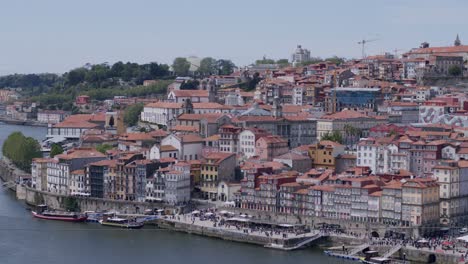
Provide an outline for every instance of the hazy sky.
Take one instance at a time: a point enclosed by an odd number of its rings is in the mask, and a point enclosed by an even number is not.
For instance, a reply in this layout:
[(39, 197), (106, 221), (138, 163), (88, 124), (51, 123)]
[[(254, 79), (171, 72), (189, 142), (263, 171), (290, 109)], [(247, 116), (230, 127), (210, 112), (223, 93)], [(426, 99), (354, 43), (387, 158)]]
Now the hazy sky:
[(400, 49), (407, 50), (427, 40), (432, 46), (451, 45), (459, 32), (462, 43), (468, 43), (468, 0), (462, 0), (249, 0), (151, 0), (0, 0), (0, 73), (61, 72), (90, 63), (125, 61), (171, 63), (174, 57), (195, 55), (201, 57), (208, 56), (231, 59), (238, 65), (245, 65), (265, 55), (271, 58), (288, 58), (298, 43), (310, 50), (312, 56), (333, 56), (360, 57), (361, 49), (357, 42), (363, 38), (380, 38), (368, 45), (367, 54), (375, 54)]

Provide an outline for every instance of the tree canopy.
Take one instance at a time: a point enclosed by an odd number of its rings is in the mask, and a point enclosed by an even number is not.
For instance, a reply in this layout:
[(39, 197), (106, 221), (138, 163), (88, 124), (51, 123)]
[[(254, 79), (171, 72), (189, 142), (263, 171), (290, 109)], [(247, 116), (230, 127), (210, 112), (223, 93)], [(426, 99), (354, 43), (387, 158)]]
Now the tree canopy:
[(113, 146), (108, 144), (103, 144), (96, 146), (96, 150), (104, 154), (107, 153), (105, 152), (113, 148)]
[(322, 136), (321, 140), (327, 140), (335, 142), (342, 144), (343, 143), (343, 139), (341, 133), (338, 131), (334, 131), (330, 133), (326, 133), (326, 134)]
[(230, 60), (223, 59), (219, 59), (217, 62), (218, 74), (223, 75), (229, 75), (233, 73), (235, 67), (236, 67), (234, 63)]
[(140, 103), (129, 106), (125, 109), (124, 116), (124, 123), (128, 126), (135, 126), (138, 122), (140, 113), (142, 112), (144, 105), (145, 104)]
[(64, 151), (62, 147), (58, 144), (54, 143), (54, 145), (53, 143), (51, 147), (50, 156), (51, 158), (55, 157), (55, 156), (63, 153)]
[(198, 73), (199, 71), (200, 75), (205, 76), (211, 75), (217, 73), (217, 63), (216, 59), (210, 57), (206, 57), (201, 60), (199, 70), (198, 68)]
[(173, 63), (172, 66), (174, 72), (176, 76), (187, 76), (189, 73), (190, 65), (189, 61), (186, 58), (178, 57), (176, 58), (175, 58)]
[(451, 76), (460, 76), (462, 74), (462, 70), (459, 66), (455, 65), (453, 65), (449, 67), (448, 72)]
[(38, 158), (42, 156), (40, 144), (35, 139), (30, 137), (26, 137), (20, 132), (12, 132), (5, 141), (2, 147), (2, 152), (4, 156), (8, 158), (19, 168), (30, 173), (31, 169), (31, 163), (33, 158)]

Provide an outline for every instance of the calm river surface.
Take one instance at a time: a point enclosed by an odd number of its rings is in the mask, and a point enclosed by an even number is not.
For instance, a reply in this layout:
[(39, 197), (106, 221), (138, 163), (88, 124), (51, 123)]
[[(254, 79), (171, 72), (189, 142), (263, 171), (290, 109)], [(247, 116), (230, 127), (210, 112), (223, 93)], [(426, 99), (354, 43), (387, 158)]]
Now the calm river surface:
[[(24, 204), (16, 200), (13, 193), (0, 187), (0, 264), (83, 264), (87, 263), (114, 264), (159, 263), (209, 264), (213, 263), (230, 264), (244, 264), (253, 263), (257, 264), (318, 263), (351, 263), (325, 257), (317, 247), (293, 252), (282, 252), (244, 244), (149, 228), (140, 230), (123, 230), (102, 227), (98, 224), (86, 223), (69, 223), (48, 221), (32, 218), (29, 212)], [(45, 128), (19, 126), (0, 124), (0, 145), (12, 131), (21, 131), (26, 135), (42, 139), (46, 132)]]

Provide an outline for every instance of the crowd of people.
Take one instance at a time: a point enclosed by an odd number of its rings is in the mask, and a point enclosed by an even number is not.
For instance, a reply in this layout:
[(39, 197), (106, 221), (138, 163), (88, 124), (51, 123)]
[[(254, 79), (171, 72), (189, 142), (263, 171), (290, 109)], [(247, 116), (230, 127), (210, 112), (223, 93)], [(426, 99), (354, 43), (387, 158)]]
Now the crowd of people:
[(306, 229), (302, 226), (286, 225), (278, 225), (254, 221), (252, 216), (243, 213), (237, 214), (225, 211), (220, 211), (215, 208), (211, 208), (207, 209), (203, 209), (193, 211), (189, 214), (176, 215), (168, 219), (171, 219), (190, 223), (194, 225), (196, 224), (228, 230), (233, 230), (247, 234), (259, 235), (271, 238), (281, 238), (285, 239), (306, 234), (310, 230)]

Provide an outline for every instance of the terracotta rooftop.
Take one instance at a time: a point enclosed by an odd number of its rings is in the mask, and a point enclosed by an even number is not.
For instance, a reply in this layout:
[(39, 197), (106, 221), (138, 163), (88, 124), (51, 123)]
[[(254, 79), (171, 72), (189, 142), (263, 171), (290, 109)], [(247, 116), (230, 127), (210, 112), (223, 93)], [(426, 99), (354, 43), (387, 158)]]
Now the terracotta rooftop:
[(172, 91), (176, 97), (208, 97), (209, 95), (209, 91), (207, 90), (174, 90)]
[(220, 113), (216, 113), (196, 114), (189, 114), (185, 113), (180, 115), (177, 117), (177, 120), (182, 120), (199, 121), (203, 119), (206, 119), (209, 123), (213, 123), (217, 121), (220, 117), (224, 116), (226, 114)]
[(258, 139), (258, 140), (262, 140), (269, 144), (286, 143), (287, 143), (287, 140), (277, 135), (267, 135), (269, 136), (264, 136)]
[(173, 151), (177, 151), (177, 148), (173, 147), (175, 146), (169, 145), (161, 145), (160, 147), (160, 151), (163, 152)]
[(107, 156), (92, 148), (76, 148), (71, 150), (66, 153), (63, 153), (55, 156), (56, 158), (66, 160), (76, 159), (83, 158), (102, 157), (104, 158)]
[(343, 111), (332, 114), (325, 115), (320, 118), (325, 119), (333, 120), (337, 119), (346, 119), (365, 118), (370, 118), (370, 117), (362, 113), (352, 110), (343, 110)]
[(102, 166), (115, 167), (117, 163), (117, 160), (113, 159), (114, 160), (110, 160), (104, 159), (106, 160), (103, 160), (96, 162), (90, 164), (90, 165), (97, 166)]
[(68, 116), (66, 119), (61, 122), (54, 125), (53, 126), (53, 127), (60, 128), (95, 128), (99, 126), (97, 123), (104, 123), (105, 121), (105, 113), (98, 113), (96, 114), (81, 114)]
[(199, 128), (195, 126), (185, 125), (178, 125), (174, 126), (169, 130), (174, 131), (187, 132), (191, 132), (196, 133), (194, 132), (199, 132)]

